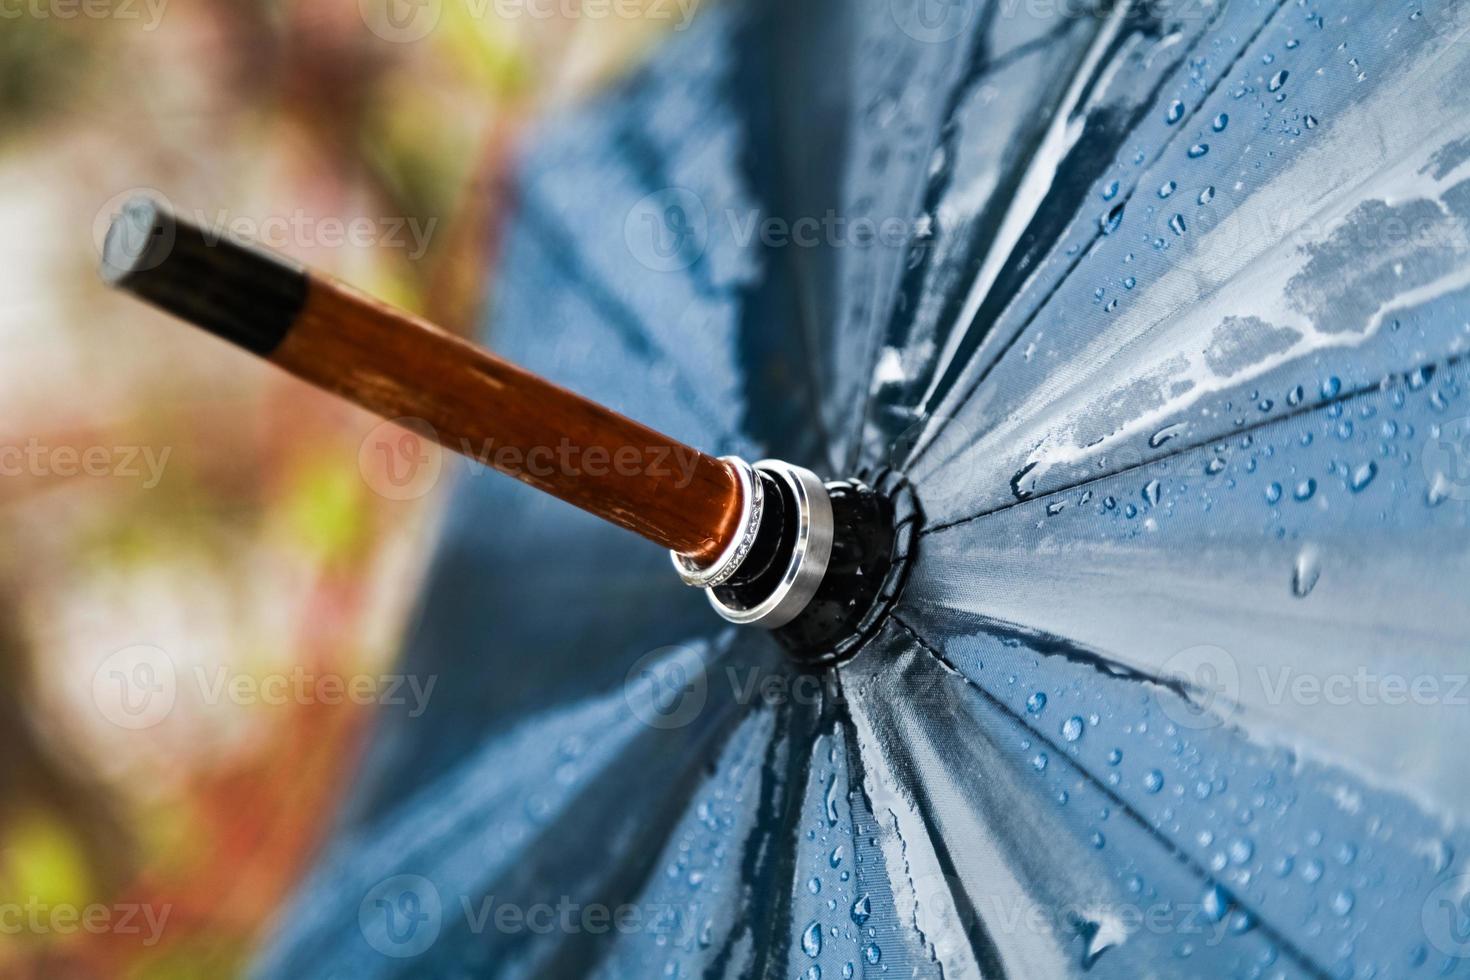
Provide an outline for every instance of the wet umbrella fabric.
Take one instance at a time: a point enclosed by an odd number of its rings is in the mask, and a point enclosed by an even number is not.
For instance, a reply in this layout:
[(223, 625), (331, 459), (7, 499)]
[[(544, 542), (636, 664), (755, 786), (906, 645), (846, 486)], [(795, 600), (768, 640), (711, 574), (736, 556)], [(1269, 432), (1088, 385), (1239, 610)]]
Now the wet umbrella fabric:
[[(1470, 973), (1464, 816), (1470, 813), (1464, 639), (1470, 633), (1466, 350), (1470, 337), (1470, 18), (1462, 4), (1318, 5), (1292, 0), (1130, 7), (1071, 17), (1065, 5), (841, 3), (713, 9), (605, 102), (546, 128), (529, 157), (489, 338), (523, 364), (707, 449), (804, 462), (834, 476), (895, 464), (914, 481), (927, 519), (908, 590), (881, 633), (850, 663), (813, 682), (792, 671), (767, 636), (724, 629), (670, 575), (666, 557), (509, 481), (463, 473), (402, 670), (442, 678), (424, 714), (385, 708), (355, 795), (256, 968), (261, 976), (1438, 976)], [(770, 234), (831, 213), (818, 243), (806, 248)], [(883, 239), (886, 218), (904, 222), (901, 248)]]

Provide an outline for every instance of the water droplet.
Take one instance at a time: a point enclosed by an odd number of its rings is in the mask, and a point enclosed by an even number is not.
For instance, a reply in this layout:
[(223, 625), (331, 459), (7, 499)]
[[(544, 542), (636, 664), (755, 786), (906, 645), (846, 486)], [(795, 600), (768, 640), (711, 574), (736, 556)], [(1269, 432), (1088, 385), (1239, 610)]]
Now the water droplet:
[(1180, 214), (1176, 213), (1170, 221), (1169, 226), (1175, 234), (1181, 236), (1186, 233), (1187, 229), (1184, 217)]
[(1152, 769), (1147, 772), (1144, 777), (1144, 788), (1151, 794), (1156, 794), (1160, 792), (1164, 784), (1164, 777), (1161, 771), (1157, 769)]
[(1165, 120), (1167, 125), (1172, 125), (1178, 122), (1183, 116), (1185, 111), (1185, 107), (1182, 101), (1175, 100), (1169, 107), (1166, 113)]
[(1215, 457), (1205, 466), (1205, 473), (1209, 475), (1217, 475), (1225, 469), (1226, 465), (1225, 460), (1220, 457)]
[(1083, 734), (1084, 726), (1082, 718), (1078, 716), (1073, 716), (1063, 723), (1061, 733), (1064, 739), (1068, 742), (1075, 742), (1079, 740)]
[(1168, 442), (1185, 431), (1187, 427), (1187, 423), (1177, 423), (1165, 427), (1154, 433), (1149, 440), (1149, 446), (1156, 449), (1161, 447)]
[(1314, 496), (1317, 489), (1317, 481), (1311, 477), (1300, 482), (1294, 490), (1294, 498), (1299, 502), (1305, 502), (1309, 500)]
[(1203, 897), (1201, 904), (1201, 910), (1207, 921), (1218, 922), (1224, 919), (1228, 912), (1232, 903), (1230, 896), (1220, 885), (1215, 884), (1208, 889)]
[(1214, 119), (1212, 123), (1212, 127), (1215, 132), (1223, 132), (1229, 124), (1229, 116), (1225, 113), (1220, 113)]
[(1116, 766), (1120, 764), (1124, 755), (1120, 749), (1114, 748), (1109, 753), (1107, 759), (1109, 765)]
[(1033, 758), (1032, 763), (1033, 768), (1038, 772), (1043, 772), (1047, 767), (1049, 761), (1047, 754), (1043, 752), (1038, 754)]
[(1161, 482), (1156, 479), (1146, 484), (1142, 492), (1143, 499), (1152, 507), (1158, 507), (1161, 497)]
[(1026, 707), (1029, 713), (1034, 715), (1039, 713), (1045, 708), (1047, 701), (1046, 695), (1039, 691), (1032, 694), (1026, 701)]
[(1206, 155), (1209, 151), (1209, 145), (1204, 143), (1198, 143), (1193, 145), (1188, 149), (1187, 154), (1190, 159), (1197, 159)]
[(822, 974), (821, 967), (815, 964), (810, 966), (804, 975), (804, 980), (821, 980)]
[(1309, 114), (1304, 117), (1304, 124), (1308, 130), (1315, 129), (1319, 123), (1318, 119), (1313, 115)]
[(1254, 845), (1252, 841), (1246, 838), (1237, 838), (1231, 842), (1228, 848), (1228, 853), (1231, 863), (1238, 865), (1244, 865), (1251, 859), (1254, 853)]
[(1269, 92), (1276, 92), (1280, 90), (1289, 77), (1290, 72), (1284, 68), (1272, 76), (1268, 83), (1267, 87)]
[(1197, 199), (1197, 203), (1202, 206), (1209, 204), (1213, 199), (1216, 193), (1214, 186), (1206, 186), (1200, 193)]
[(1361, 465), (1354, 470), (1349, 482), (1350, 489), (1355, 493), (1361, 492), (1373, 482), (1378, 472), (1377, 464), (1371, 461)]
[(1158, 196), (1162, 199), (1168, 199), (1177, 189), (1177, 183), (1172, 180), (1167, 180), (1158, 190)]
[(1091, 843), (1094, 849), (1103, 849), (1106, 845), (1106, 837), (1100, 832), (1094, 832), (1091, 838)]
[(807, 886), (808, 890), (811, 894), (819, 894), (822, 886), (819, 878), (814, 876), (809, 879)]
[(1303, 879), (1309, 883), (1315, 883), (1320, 880), (1324, 872), (1324, 866), (1320, 859), (1312, 858), (1304, 863), (1301, 873)]
[(1099, 219), (1100, 229), (1104, 235), (1110, 235), (1118, 228), (1123, 216), (1126, 202), (1117, 205)]
[(823, 937), (821, 925), (816, 921), (812, 921), (801, 935), (801, 945), (804, 952), (810, 957), (815, 958), (819, 956), (822, 948)]
[(864, 894), (853, 903), (850, 910), (850, 917), (855, 924), (861, 927), (867, 922), (871, 915), (871, 901), (869, 895)]
[(842, 845), (837, 845), (831, 852), (829, 858), (829, 864), (831, 868), (836, 869), (841, 865), (843, 858), (844, 851)]
[(1024, 500), (1034, 495), (1036, 487), (1036, 478), (1033, 474), (1039, 464), (1034, 462), (1029, 464), (1015, 474), (1011, 481), (1011, 488), (1014, 495), (1018, 500)]
[(1264, 494), (1266, 501), (1270, 504), (1276, 504), (1281, 500), (1283, 493), (1283, 489), (1280, 483), (1274, 482), (1266, 487)]
[(1331, 906), (1334, 913), (1340, 916), (1347, 916), (1353, 909), (1355, 902), (1355, 896), (1351, 890), (1343, 889), (1335, 894), (1332, 899)]
[(1320, 389), (1322, 397), (1330, 399), (1335, 397), (1342, 391), (1342, 384), (1340, 379), (1335, 376), (1331, 376), (1323, 381)]
[(880, 963), (882, 955), (881, 949), (876, 943), (870, 942), (863, 947), (863, 955), (865, 960), (871, 965), (876, 965)]
[(1119, 181), (1113, 180), (1102, 189), (1101, 196), (1104, 201), (1111, 201), (1116, 197), (1120, 189)]
[(1320, 579), (1321, 573), (1320, 555), (1315, 546), (1307, 545), (1301, 549), (1296, 558), (1292, 577), (1292, 593), (1298, 598), (1305, 598), (1310, 595)]

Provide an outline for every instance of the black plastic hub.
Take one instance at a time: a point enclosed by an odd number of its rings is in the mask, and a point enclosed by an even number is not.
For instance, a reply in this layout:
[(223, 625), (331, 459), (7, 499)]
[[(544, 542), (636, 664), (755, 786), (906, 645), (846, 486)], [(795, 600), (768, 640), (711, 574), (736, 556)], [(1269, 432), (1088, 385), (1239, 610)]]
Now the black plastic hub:
[[(916, 498), (905, 479), (889, 470), (873, 475), (871, 483), (856, 479), (827, 484), (834, 517), (834, 543), (828, 568), (818, 592), (797, 619), (774, 633), (795, 661), (811, 668), (821, 668), (849, 659), (875, 634), (905, 585), (921, 522)], [(746, 610), (759, 604), (777, 586), (796, 543), (795, 502), (779, 482), (762, 473), (767, 494), (761, 532), (740, 573), (715, 591), (722, 604)]]

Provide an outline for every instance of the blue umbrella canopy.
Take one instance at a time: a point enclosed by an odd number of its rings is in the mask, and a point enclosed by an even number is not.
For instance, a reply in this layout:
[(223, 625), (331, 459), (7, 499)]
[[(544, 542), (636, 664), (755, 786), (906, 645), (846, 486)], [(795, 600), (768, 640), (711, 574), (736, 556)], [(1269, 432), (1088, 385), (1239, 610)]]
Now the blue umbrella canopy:
[(402, 670), (442, 678), (426, 710), (387, 708), (334, 837), (257, 964), (260, 976), (926, 977), (1435, 976), (1470, 974), (1467, 775), (1470, 491), (1470, 5), (1433, 0), (1335, 6), (1298, 0), (1085, 4), (837, 0), (712, 9), (617, 93), (545, 128), (528, 157), (488, 339), (511, 359), (702, 448), (910, 484), (923, 514), (906, 590), (875, 636), (844, 665), (805, 674), (765, 635), (726, 628), (672, 576), (666, 556), (509, 480), (463, 471)]

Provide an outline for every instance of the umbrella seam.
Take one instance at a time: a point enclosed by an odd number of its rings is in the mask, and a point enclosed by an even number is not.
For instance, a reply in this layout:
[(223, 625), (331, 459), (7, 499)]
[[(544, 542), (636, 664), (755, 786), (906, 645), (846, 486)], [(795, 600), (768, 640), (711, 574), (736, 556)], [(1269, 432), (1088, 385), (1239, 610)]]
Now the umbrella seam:
[[(1329, 972), (1249, 906), (1233, 891), (1212, 875), (1178, 844), (1163, 834), (1126, 800), (1113, 791), (1083, 766), (1068, 759), (1069, 764), (1090, 784), (1113, 803), (1119, 811), (1162, 846), (1171, 857), (1203, 882), (1216, 885), (1228, 894), (1234, 905), (1252, 916), (1260, 930), (1278, 944), (1283, 952), (1314, 977), (1328, 980)], [(1067, 753), (1045, 733), (1028, 724), (1018, 713), (959, 669), (942, 653), (929, 643), (901, 617), (894, 613), (892, 618), (917, 644), (989, 703), (1048, 746), (1059, 758), (1067, 759)]]
[(1016, 507), (1079, 489), (1191, 453), (1234, 437), (1251, 434), (1273, 425), (1290, 421), (1337, 404), (1342, 404), (1383, 390), (1391, 382), (1424, 370), (1452, 369), (1470, 358), (1470, 354), (1461, 354), (1438, 359), (1392, 374), (1380, 381), (1347, 390), (1340, 394), (1211, 438), (1181, 445), (1176, 449), (1117, 470), (1000, 505), (973, 515), (922, 529), (920, 537), (939, 533), (1008, 511)]

